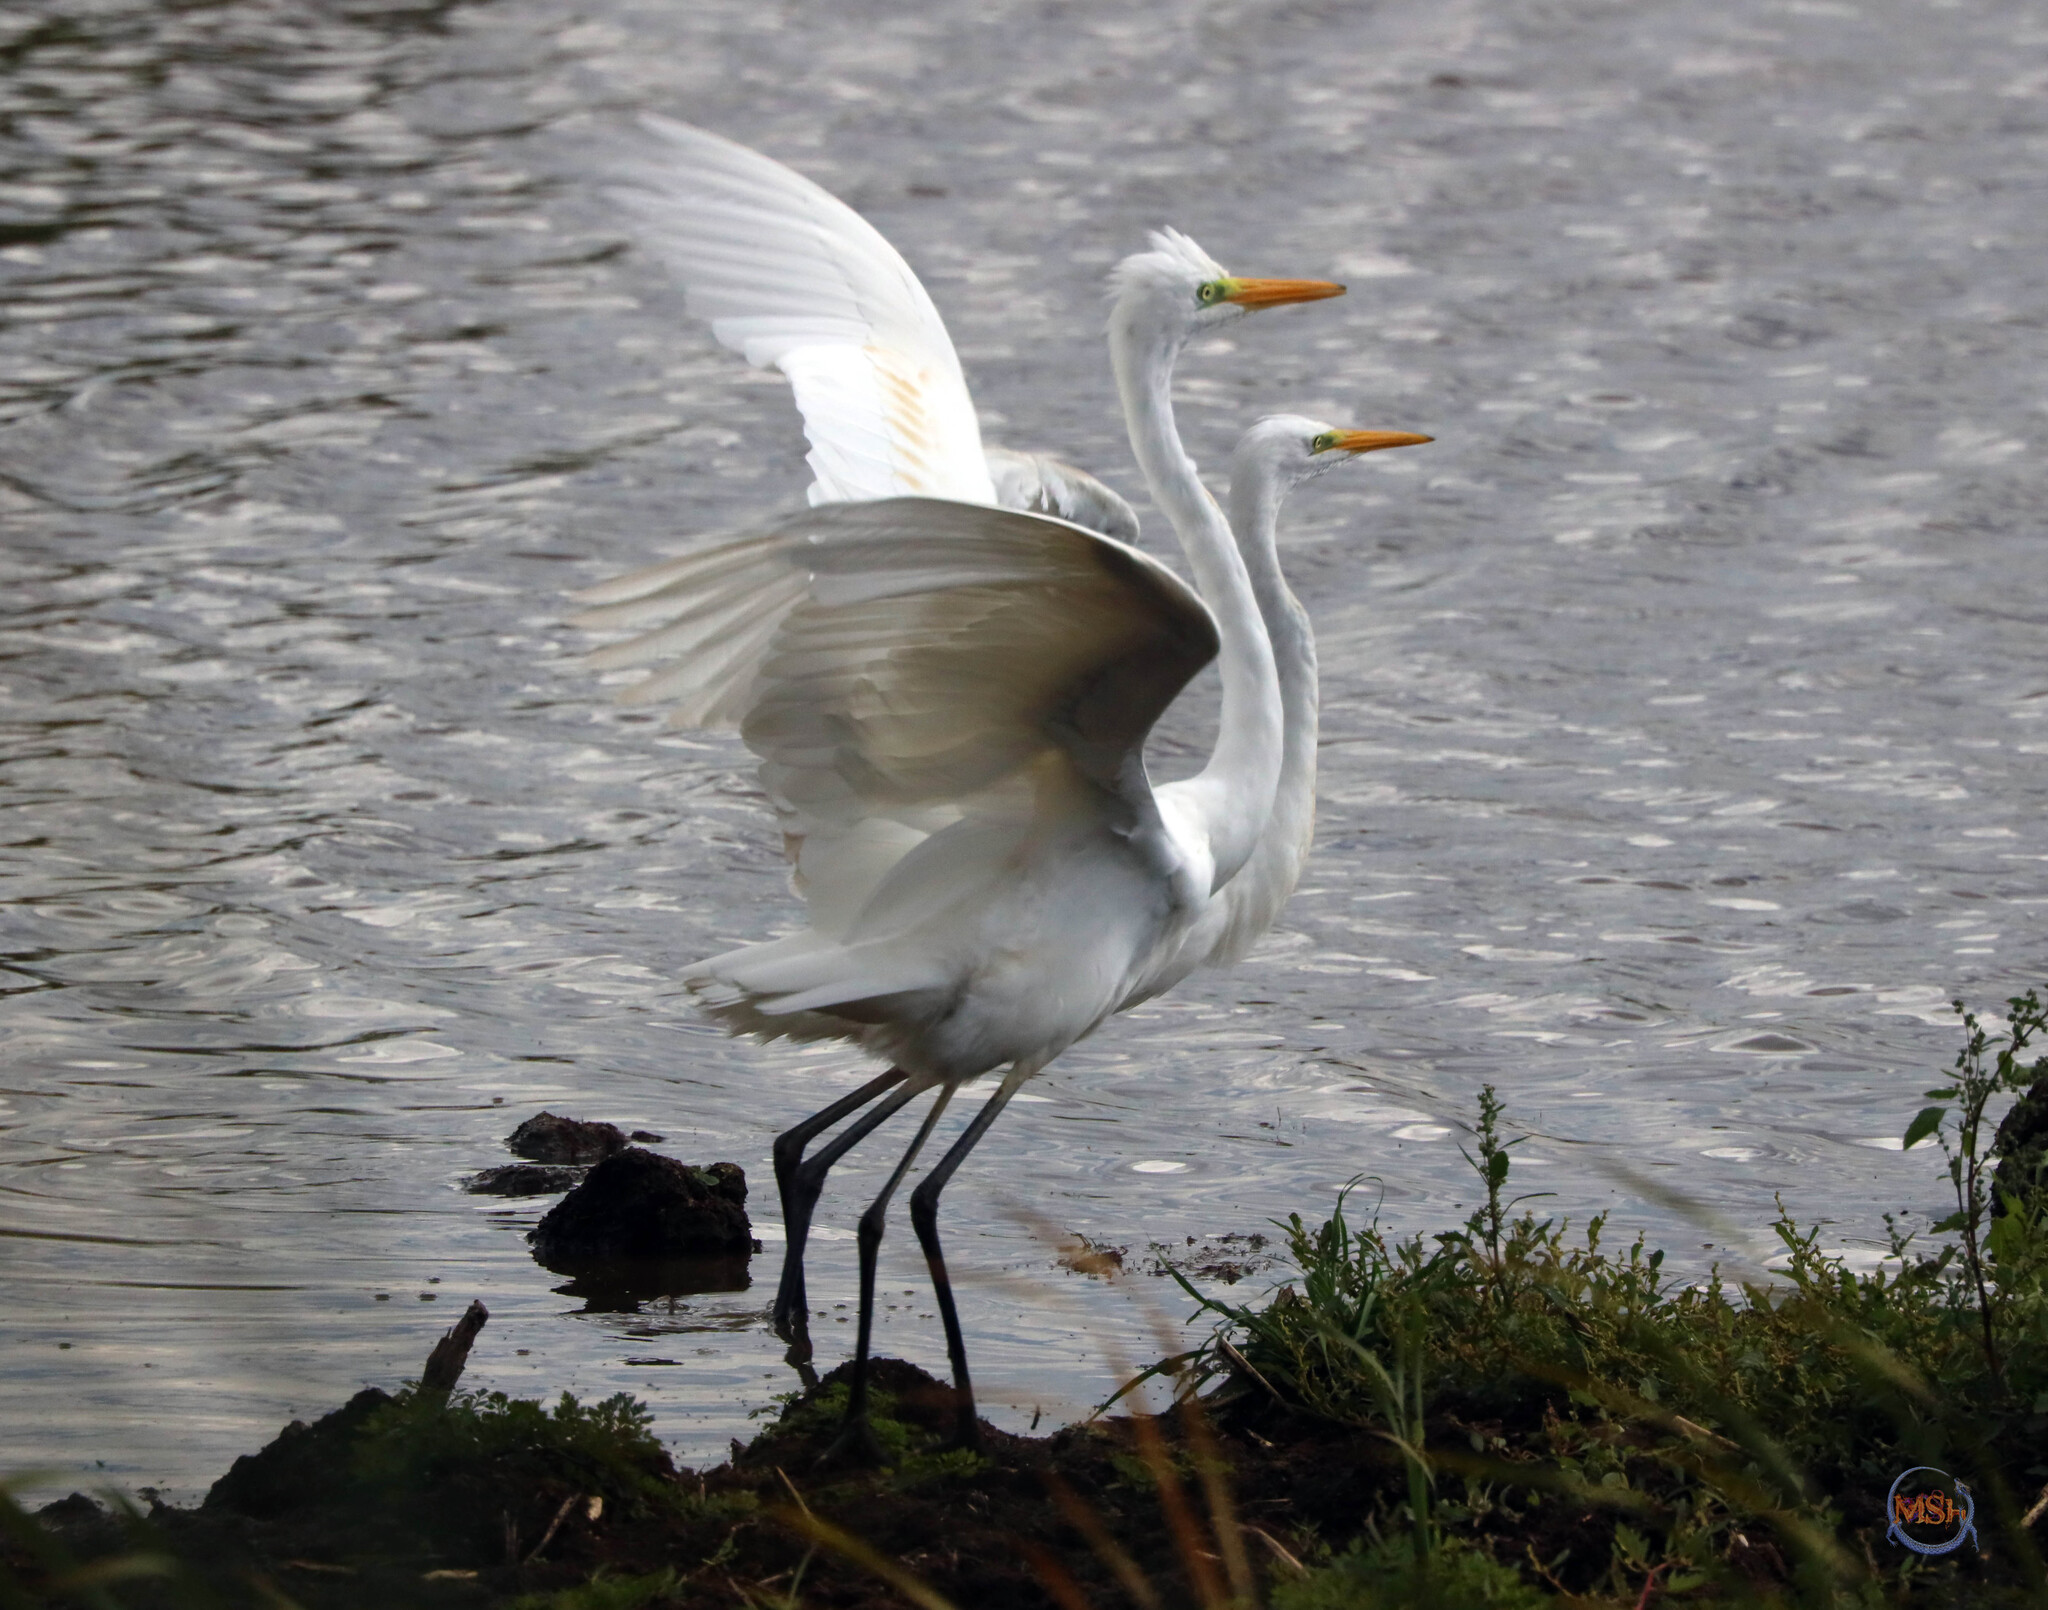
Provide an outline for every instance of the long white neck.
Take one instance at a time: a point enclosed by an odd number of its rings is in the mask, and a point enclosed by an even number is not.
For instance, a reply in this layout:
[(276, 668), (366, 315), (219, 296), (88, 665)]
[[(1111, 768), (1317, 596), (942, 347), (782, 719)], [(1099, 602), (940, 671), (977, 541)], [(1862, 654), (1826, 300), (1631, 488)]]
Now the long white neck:
[(1269, 465), (1260, 464), (1249, 451), (1233, 459), (1230, 489), (1231, 523), (1247, 566), (1250, 582), (1272, 643), (1283, 712), (1283, 747), (1279, 778), (1268, 826), (1254, 858), (1231, 889), (1234, 928), (1250, 926), (1245, 945), (1274, 921), (1298, 879), (1313, 831), (1318, 730), (1318, 667), (1310, 619), (1282, 576), (1277, 550), (1277, 519), (1286, 489)]
[(1181, 788), (1205, 834), (1213, 865), (1211, 890), (1224, 886), (1251, 857), (1265, 831), (1280, 773), (1282, 749), (1282, 703), (1272, 644), (1229, 525), (1179, 439), (1169, 392), (1179, 338), (1146, 318), (1143, 298), (1126, 297), (1115, 307), (1110, 324), (1111, 354), (1132, 446), (1155, 503), (1165, 512), (1181, 540), (1199, 591), (1217, 618), (1222, 697), (1217, 743), (1206, 767)]
[(1231, 522), (1273, 649), (1283, 712), (1283, 742), (1279, 776), (1266, 826), (1250, 858), (1236, 876), (1215, 893), (1177, 951), (1136, 986), (1124, 1005), (1155, 996), (1203, 965), (1223, 965), (1241, 959), (1278, 918), (1300, 877), (1313, 829), (1318, 721), (1316, 652), (1308, 617), (1286, 584), (1279, 567), (1276, 542), (1277, 518), (1287, 487), (1274, 464), (1249, 449), (1249, 437), (1233, 460), (1230, 497)]

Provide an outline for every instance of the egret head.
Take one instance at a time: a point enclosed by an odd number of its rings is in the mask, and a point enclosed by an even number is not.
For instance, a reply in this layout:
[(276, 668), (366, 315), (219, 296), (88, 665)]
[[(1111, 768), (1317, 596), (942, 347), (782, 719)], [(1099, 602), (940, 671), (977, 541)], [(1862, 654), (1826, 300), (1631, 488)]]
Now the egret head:
[(1191, 238), (1167, 227), (1150, 234), (1151, 249), (1125, 258), (1112, 272), (1111, 287), (1116, 309), (1112, 319), (1124, 319), (1178, 345), (1195, 332), (1231, 321), (1251, 311), (1345, 294), (1343, 286), (1319, 280), (1241, 278), (1229, 275)]
[(1434, 439), (1424, 434), (1386, 430), (1350, 430), (1298, 415), (1277, 415), (1261, 418), (1241, 436), (1231, 460), (1233, 486), (1241, 475), (1261, 478), (1281, 491), (1325, 473), (1364, 454), (1388, 448), (1426, 444)]

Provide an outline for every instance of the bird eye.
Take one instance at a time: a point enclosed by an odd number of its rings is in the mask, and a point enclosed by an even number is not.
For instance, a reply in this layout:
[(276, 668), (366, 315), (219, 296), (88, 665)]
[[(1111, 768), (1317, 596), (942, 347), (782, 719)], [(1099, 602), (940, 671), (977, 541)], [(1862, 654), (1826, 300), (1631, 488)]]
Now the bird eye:
[(1205, 306), (1212, 305), (1222, 300), (1227, 295), (1228, 285), (1224, 280), (1206, 282), (1198, 288), (1197, 299), (1199, 304)]
[(1309, 446), (1310, 454), (1317, 454), (1335, 448), (1338, 444), (1338, 433), (1332, 431), (1321, 434), (1311, 439)]

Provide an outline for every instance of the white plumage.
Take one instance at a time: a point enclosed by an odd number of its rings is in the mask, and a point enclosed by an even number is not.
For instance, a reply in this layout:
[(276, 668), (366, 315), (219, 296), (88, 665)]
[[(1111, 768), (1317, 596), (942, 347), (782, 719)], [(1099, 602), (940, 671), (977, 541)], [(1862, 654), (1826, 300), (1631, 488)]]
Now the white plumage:
[(1263, 418), (1242, 435), (1231, 456), (1230, 518), (1273, 649), (1281, 699), (1283, 739), (1280, 772), (1271, 809), (1253, 855), (1238, 874), (1213, 894), (1175, 952), (1121, 1004), (1125, 1008), (1167, 990), (1201, 966), (1223, 966), (1241, 959), (1277, 919), (1299, 879), (1313, 836), (1319, 708), (1316, 647), (1308, 614), (1289, 588), (1278, 562), (1277, 525), (1281, 507), (1292, 488), (1366, 452), (1425, 443), (1431, 438), (1411, 433), (1343, 430), (1301, 416), (1279, 415)]
[(811, 504), (917, 494), (993, 503), (976, 415), (950, 339), (924, 287), (889, 243), (850, 207), (778, 162), (729, 140), (669, 119), (646, 114), (640, 121), (659, 152), (623, 167), (615, 195), (640, 223), (642, 238), (665, 259), (685, 287), (688, 310), (711, 324), (714, 337), (758, 367), (775, 366), (788, 376), (811, 443)]
[[(1210, 610), (1170, 571), (1138, 551), (1061, 521), (988, 507), (921, 499), (894, 499), (805, 510), (647, 579), (684, 618), (604, 653), (616, 664), (669, 655), (706, 621), (730, 622), (738, 596), (768, 601), (779, 617), (767, 644), (750, 654), (695, 653), (650, 679), (692, 712), (744, 711), (741, 728), (780, 816), (812, 918), (806, 932), (702, 962), (687, 977), (716, 1015), (752, 1033), (851, 1038), (915, 1073), (951, 1082), (1018, 1059), (1047, 1060), (1105, 1016), (1208, 891), (1205, 849), (1165, 843), (1142, 767), (1142, 745), (1156, 717), (1217, 648)], [(1065, 880), (1112, 908), (1097, 929), (1139, 922), (1121, 941), (1130, 957), (1113, 965), (1107, 938), (1086, 958), (1047, 909)], [(590, 625), (632, 624), (645, 592), (580, 617)], [(1019, 944), (1037, 927), (1054, 943), (1041, 954)], [(855, 1003), (871, 1021), (821, 1015)]]
[(1049, 455), (986, 447), (985, 456), (995, 489), (995, 502), (1005, 507), (1051, 515), (1130, 543), (1138, 541), (1139, 523), (1128, 503), (1097, 479)]
[(1091, 476), (1047, 456), (984, 447), (973, 403), (949, 334), (926, 290), (893, 246), (853, 210), (814, 182), (760, 153), (691, 125), (649, 114), (640, 118), (651, 148), (622, 166), (614, 196), (638, 222), (640, 236), (682, 282), (689, 313), (710, 323), (714, 337), (758, 367), (777, 367), (788, 377), (811, 444), (811, 505), (913, 494), (987, 503), (1056, 515), (1131, 541), (1137, 521), (1125, 500)]

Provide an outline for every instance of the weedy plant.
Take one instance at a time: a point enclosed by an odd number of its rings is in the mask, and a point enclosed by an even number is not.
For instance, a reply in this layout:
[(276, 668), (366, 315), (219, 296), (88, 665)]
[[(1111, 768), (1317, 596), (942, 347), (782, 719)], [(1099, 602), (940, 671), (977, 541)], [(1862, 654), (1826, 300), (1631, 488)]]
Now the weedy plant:
[[(2048, 1016), (2034, 991), (2009, 999), (2007, 1027), (2001, 1034), (1988, 1031), (1960, 999), (1952, 1004), (1964, 1025), (1965, 1043), (1955, 1060), (1952, 1084), (1925, 1093), (1930, 1102), (1909, 1124), (1902, 1141), (1908, 1151), (1931, 1134), (1943, 1152), (1956, 1201), (1956, 1211), (1930, 1227), (1935, 1234), (1952, 1233), (1958, 1238), (1942, 1255), (1960, 1258), (1975, 1300), (1987, 1371), (1997, 1381), (2004, 1375), (2000, 1337), (2008, 1305), (2028, 1284), (2013, 1277), (2040, 1244), (2040, 1204), (2007, 1192), (1994, 1202), (1988, 1148), (1981, 1142), (1985, 1109), (1994, 1096), (2023, 1092), (2048, 1072), (2048, 1057), (2023, 1065), (2022, 1054), (2048, 1027)], [(2004, 1272), (2003, 1281), (1991, 1277), (1994, 1264)]]
[(672, 1505), (677, 1501), (673, 1484), (664, 1479), (667, 1456), (652, 1431), (653, 1412), (624, 1392), (587, 1405), (565, 1391), (553, 1407), (497, 1392), (457, 1392), (447, 1396), (407, 1387), (368, 1417), (352, 1448), (355, 1478), (366, 1487), (405, 1502), (445, 1489), (451, 1481), (488, 1476), (496, 1487), (508, 1484), (572, 1490), (621, 1506)]
[[(2040, 1202), (1993, 1197), (1985, 1122), (1992, 1099), (2048, 1075), (2048, 1060), (2024, 1061), (2045, 1017), (2033, 993), (2012, 999), (2006, 1027), (1994, 1031), (1958, 1005), (1966, 1035), (1953, 1080), (1908, 1127), (1906, 1146), (1936, 1136), (1956, 1195), (1956, 1211), (1931, 1227), (1927, 1251), (1888, 1220), (1890, 1259), (1861, 1275), (1781, 1210), (1773, 1226), (1784, 1251), (1776, 1277), (1675, 1283), (1642, 1239), (1610, 1251), (1601, 1214), (1578, 1233), (1509, 1194), (1512, 1148), (1495, 1091), (1482, 1093), (1471, 1161), (1486, 1198), (1459, 1229), (1401, 1240), (1354, 1216), (1350, 1189), (1320, 1226), (1294, 1216), (1283, 1227), (1300, 1276), (1265, 1304), (1223, 1302), (1181, 1282), (1218, 1324), (1206, 1345), (1166, 1365), (1211, 1394), (1224, 1419), (1266, 1430), (1301, 1417), (1365, 1432), (1392, 1456), (1378, 1506), (1349, 1552), (1324, 1556), (1321, 1573), (1275, 1594), (1274, 1607), (1514, 1605), (1536, 1590), (1602, 1603), (1874, 1605), (1880, 1603), (2042, 1604), (2048, 1595), (2027, 1501), (2048, 1479), (2048, 1231)], [(1887, 1541), (1886, 1492), (1897, 1473), (1919, 1463), (1965, 1476), (1979, 1496), (1982, 1549), (1931, 1561)]]

